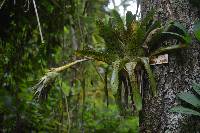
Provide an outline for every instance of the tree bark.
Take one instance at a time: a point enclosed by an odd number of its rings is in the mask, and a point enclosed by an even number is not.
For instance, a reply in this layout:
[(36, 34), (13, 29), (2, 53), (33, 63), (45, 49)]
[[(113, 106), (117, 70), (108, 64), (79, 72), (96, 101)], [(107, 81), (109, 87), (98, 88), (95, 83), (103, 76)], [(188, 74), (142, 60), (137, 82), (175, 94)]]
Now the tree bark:
[[(199, 118), (191, 116), (168, 112), (170, 111), (168, 110), (181, 102), (175, 96), (182, 91), (187, 91), (191, 89), (193, 82), (200, 83), (200, 56), (199, 52), (200, 50), (200, 46), (194, 38), (191, 45), (187, 50), (181, 50), (177, 53), (169, 54), (169, 63), (160, 65), (152, 66), (152, 68), (154, 71), (157, 82), (158, 95), (157, 97), (153, 97), (149, 95), (149, 88), (147, 84), (144, 91), (143, 108), (141, 113), (140, 122), (140, 132), (153, 132), (157, 133), (164, 132), (176, 132), (187, 132), (187, 133), (200, 131), (200, 124)], [(170, 20), (177, 20), (186, 26), (189, 32), (192, 33), (192, 26), (193, 22), (199, 18), (197, 8), (193, 7), (189, 2), (189, 0), (143, 0), (141, 4), (141, 13), (143, 18), (150, 9), (154, 8), (156, 12), (155, 19), (158, 19), (165, 23)]]

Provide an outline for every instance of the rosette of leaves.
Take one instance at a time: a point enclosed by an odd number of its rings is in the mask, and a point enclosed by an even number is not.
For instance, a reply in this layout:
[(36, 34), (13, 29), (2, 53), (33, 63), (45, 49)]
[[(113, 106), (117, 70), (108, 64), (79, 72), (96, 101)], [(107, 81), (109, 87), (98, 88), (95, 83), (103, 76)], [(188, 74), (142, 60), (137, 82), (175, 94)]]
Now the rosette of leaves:
[[(96, 60), (105, 62), (112, 67), (111, 86), (113, 94), (116, 98), (116, 100), (121, 106), (123, 100), (127, 104), (129, 95), (132, 103), (133, 103), (137, 110), (141, 110), (142, 106), (142, 98), (141, 94), (142, 90), (141, 86), (142, 78), (141, 71), (145, 71), (148, 77), (152, 95), (155, 96), (156, 94), (156, 81), (154, 77), (153, 73), (150, 67), (149, 60), (152, 57), (160, 54), (187, 47), (190, 43), (191, 39), (185, 28), (178, 22), (170, 22), (163, 26), (159, 21), (154, 21), (153, 17), (155, 11), (151, 10), (143, 20), (136, 20), (136, 16), (129, 11), (127, 12), (126, 16), (126, 20), (125, 25), (117, 11), (113, 10), (111, 14), (108, 22), (98, 20), (97, 25), (99, 29), (99, 36), (103, 38), (105, 42), (105, 51), (89, 50), (82, 50), (75, 52), (80, 56), (84, 56), (92, 58)], [(177, 43), (173, 45), (165, 47), (161, 47), (161, 43), (173, 39), (177, 40)]]
[(179, 105), (170, 109), (171, 112), (175, 112), (185, 114), (200, 116), (200, 97), (199, 99), (200, 95), (200, 85), (198, 84), (194, 84), (193, 87), (193, 91), (195, 92), (191, 93), (193, 92), (183, 92), (179, 94), (178, 93), (178, 98), (182, 100), (184, 102), (189, 104), (191, 106), (187, 106), (187, 104), (185, 105)]

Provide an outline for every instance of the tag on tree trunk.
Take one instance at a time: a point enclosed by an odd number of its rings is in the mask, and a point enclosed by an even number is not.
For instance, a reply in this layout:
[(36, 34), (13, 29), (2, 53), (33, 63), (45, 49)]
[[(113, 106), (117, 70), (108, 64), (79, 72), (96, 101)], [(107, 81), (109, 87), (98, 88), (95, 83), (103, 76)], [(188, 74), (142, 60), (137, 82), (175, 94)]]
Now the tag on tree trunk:
[(168, 62), (168, 54), (164, 54), (164, 55), (155, 56), (150, 59), (150, 65), (163, 64), (169, 63)]

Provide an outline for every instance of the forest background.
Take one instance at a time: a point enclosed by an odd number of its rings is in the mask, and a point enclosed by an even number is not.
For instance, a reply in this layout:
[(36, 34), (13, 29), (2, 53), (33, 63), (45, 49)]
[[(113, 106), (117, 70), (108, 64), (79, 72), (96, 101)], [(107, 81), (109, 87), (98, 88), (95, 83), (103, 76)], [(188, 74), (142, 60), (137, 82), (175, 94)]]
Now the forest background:
[[(27, 132), (69, 132), (67, 133), (86, 132), (117, 132), (121, 133), (130, 132), (188, 132), (199, 131), (199, 117), (187, 115), (179, 114), (180, 113), (190, 114), (200, 116), (200, 101), (199, 97), (200, 93), (200, 85), (197, 85), (200, 81), (199, 75), (200, 71), (200, 56), (199, 52), (200, 32), (199, 12), (200, 2), (197, 0), (155, 0), (151, 1), (147, 0), (142, 1), (126, 0), (46, 0), (39, 1), (30, 0), (0, 0), (0, 132), (14, 132), (18, 133)], [(160, 48), (157, 54), (164, 52), (169, 52), (169, 59), (166, 64), (150, 66), (148, 61), (153, 55), (147, 56), (151, 50), (151, 45), (143, 45), (139, 48), (132, 44), (142, 44), (143, 42), (147, 44), (155, 44)], [(55, 68), (84, 58), (88, 60), (71, 66), (60, 74), (54, 75)], [(109, 55), (123, 56), (123, 60), (116, 60), (112, 62), (115, 58), (114, 56), (108, 60), (107, 56), (94, 51), (105, 51), (109, 49), (107, 44), (116, 44), (115, 49), (111, 49)], [(129, 61), (130, 70), (122, 71), (121, 66), (124, 62)], [(123, 49), (123, 44), (129, 42), (132, 49)], [(110, 27), (106, 27), (101, 31), (102, 22), (107, 22)], [(137, 87), (138, 81), (141, 95), (135, 91)], [(122, 21), (117, 13), (110, 9), (115, 9), (121, 15)], [(82, 55), (92, 55), (93, 59)], [(136, 74), (136, 77), (128, 75), (129, 73)], [(137, 16), (131, 16), (129, 10)], [(175, 49), (179, 50), (175, 52), (169, 51)], [(132, 87), (132, 81), (137, 84)], [(102, 60), (96, 62), (94, 58)], [(157, 91), (156, 96), (151, 94)], [(55, 75), (57, 80), (52, 80)], [(112, 92), (117, 91), (117, 96)], [(115, 32), (109, 32), (111, 28)], [(175, 39), (170, 41), (166, 39)], [(164, 45), (165, 49), (161, 49)], [(80, 50), (84, 50), (81, 54)], [(140, 65), (133, 65), (136, 63)], [(171, 108), (175, 109), (170, 111)]]
[(124, 115), (120, 112), (110, 91), (107, 97), (105, 96), (104, 85), (105, 66), (100, 62), (87, 62), (74, 66), (67, 70), (57, 79), (50, 92), (48, 99), (41, 103), (36, 102), (33, 97), (33, 92), (32, 88), (45, 73), (48, 68), (60, 66), (79, 58), (73, 53), (77, 50), (91, 48), (100, 49), (104, 49), (103, 41), (98, 35), (98, 31), (96, 27), (96, 20), (108, 17), (110, 8), (114, 8), (120, 12), (123, 17), (128, 8), (136, 10), (129, 6), (132, 2), (132, 6), (135, 1), (125, 0), (115, 2), (114, 0), (110, 1), (106, 0), (49, 0), (35, 1), (35, 9), (33, 0), (4, 0), (0, 2), (0, 86), (0, 120), (1, 132), (56, 132), (117, 132), (129, 132), (127, 131), (137, 132), (138, 124), (138, 117), (133, 115), (130, 110)]

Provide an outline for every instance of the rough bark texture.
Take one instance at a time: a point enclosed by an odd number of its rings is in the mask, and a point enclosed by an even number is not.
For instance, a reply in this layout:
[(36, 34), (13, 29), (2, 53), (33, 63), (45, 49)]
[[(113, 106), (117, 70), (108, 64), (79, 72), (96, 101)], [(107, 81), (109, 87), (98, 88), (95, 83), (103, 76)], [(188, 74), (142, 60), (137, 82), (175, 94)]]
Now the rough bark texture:
[[(147, 89), (144, 90), (144, 101), (143, 110), (141, 114), (140, 128), (140, 132), (151, 132), (156, 133), (165, 132), (176, 133), (178, 132), (191, 133), (200, 131), (200, 123), (199, 118), (195, 117), (191, 118), (191, 116), (183, 115), (177, 113), (173, 113), (169, 112), (170, 108), (180, 103), (180, 102), (176, 97), (177, 94), (182, 91), (187, 91), (191, 89), (193, 82), (200, 83), (200, 45), (193, 39), (192, 45), (189, 49), (180, 51), (178, 54), (169, 54), (169, 64), (159, 65), (153, 66), (152, 69), (154, 70), (158, 85), (158, 97), (151, 97)], [(158, 19), (165, 23), (170, 20), (177, 20), (185, 25), (192, 34), (192, 25), (194, 21), (198, 19), (198, 9), (189, 4), (189, 0), (143, 0), (141, 4), (141, 12), (142, 16), (145, 16), (146, 12), (152, 8), (156, 8), (156, 14), (155, 19)]]

